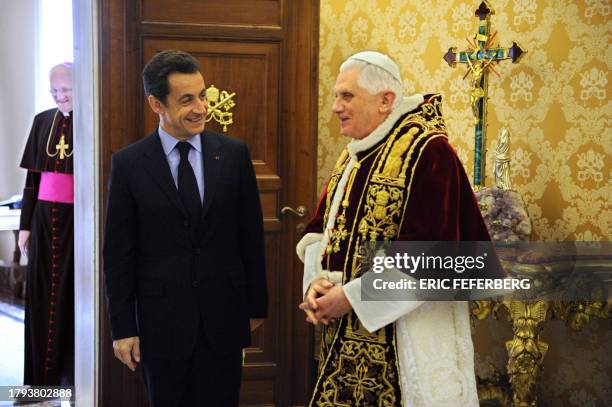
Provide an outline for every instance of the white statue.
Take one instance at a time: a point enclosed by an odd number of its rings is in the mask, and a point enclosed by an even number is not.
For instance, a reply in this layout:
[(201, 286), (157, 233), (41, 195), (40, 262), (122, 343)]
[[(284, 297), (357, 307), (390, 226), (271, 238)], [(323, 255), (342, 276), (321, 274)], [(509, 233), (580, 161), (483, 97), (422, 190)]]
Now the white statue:
[(495, 157), (495, 170), (494, 174), (495, 184), (501, 190), (511, 190), (510, 171), (510, 166), (509, 139), (510, 135), (507, 129), (503, 128), (500, 133), (498, 140), (498, 144)]

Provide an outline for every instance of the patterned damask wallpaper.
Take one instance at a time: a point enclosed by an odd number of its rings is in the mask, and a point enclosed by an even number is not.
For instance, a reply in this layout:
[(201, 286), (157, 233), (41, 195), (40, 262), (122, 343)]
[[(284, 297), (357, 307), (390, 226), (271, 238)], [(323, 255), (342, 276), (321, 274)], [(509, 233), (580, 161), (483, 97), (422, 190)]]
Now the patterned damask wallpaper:
[[(522, 195), (533, 222), (533, 240), (612, 240), (612, 213), (610, 207), (612, 192), (612, 107), (608, 98), (612, 90), (608, 77), (612, 61), (612, 48), (609, 43), (612, 26), (610, 19), (612, 5), (610, 0), (567, 1), (563, 0), (489, 0), (496, 13), (492, 18), (492, 32), (497, 31), (496, 43), (507, 47), (517, 40), (528, 52), (519, 63), (503, 62), (494, 68), (501, 76), (491, 75), (489, 85), (489, 112), (487, 170), (487, 185), (491, 185), (494, 153), (500, 128), (507, 127), (511, 134), (511, 175), (514, 186)], [(351, 54), (364, 49), (380, 50), (392, 56), (401, 67), (406, 92), (442, 92), (450, 140), (472, 178), (473, 122), (464, 65), (450, 68), (442, 57), (451, 46), (463, 50), (478, 26), (474, 11), (481, 1), (438, 0), (427, 2), (416, 0), (321, 0), (320, 23), (318, 186), (323, 186), (340, 152), (348, 141), (339, 134), (339, 123), (332, 113), (333, 87), (340, 63)], [(612, 400), (612, 332), (609, 322), (594, 320), (581, 332), (570, 332), (561, 322), (549, 321), (541, 337), (550, 347), (540, 385), (540, 406), (605, 406)], [(506, 356), (503, 343), (513, 335), (508, 323), (488, 320), (477, 322), (474, 336), (477, 372), (482, 376), (490, 375), (490, 363), (503, 373)]]
[[(489, 75), (489, 118), (487, 148), (487, 185), (491, 185), (494, 153), (500, 128), (507, 127), (511, 135), (511, 175), (514, 186), (522, 195), (533, 222), (535, 240), (612, 240), (612, 213), (609, 202), (612, 195), (612, 107), (608, 97), (612, 91), (612, 78), (608, 78), (612, 60), (612, 48), (609, 43), (611, 28), (610, 18), (612, 3), (608, 0), (565, 1), (561, 0), (493, 0), (492, 32), (498, 31), (495, 42), (508, 47), (516, 40), (528, 52), (519, 63), (503, 62), (494, 68), (501, 76)], [(351, 54), (364, 49), (380, 50), (392, 56), (401, 67), (406, 93), (423, 92), (441, 92), (451, 141), (471, 178), (474, 129), (469, 101), (469, 82), (462, 79), (467, 69), (462, 63), (451, 69), (442, 57), (451, 46), (464, 50), (478, 25), (474, 12), (480, 1), (439, 0), (427, 2), (415, 0), (321, 0), (320, 21), (318, 185), (323, 186), (340, 152), (347, 142), (339, 133), (339, 123), (331, 111), (334, 84), (340, 63)]]

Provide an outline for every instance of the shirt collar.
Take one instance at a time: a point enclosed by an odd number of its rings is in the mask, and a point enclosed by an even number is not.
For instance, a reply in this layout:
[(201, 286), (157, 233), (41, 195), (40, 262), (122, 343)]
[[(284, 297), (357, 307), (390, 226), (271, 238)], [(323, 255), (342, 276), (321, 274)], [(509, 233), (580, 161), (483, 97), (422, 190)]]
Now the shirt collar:
[[(160, 126), (158, 126), (158, 131), (159, 135), (165, 155), (168, 156), (176, 146), (178, 144), (179, 140), (172, 136), (167, 132)], [(195, 150), (201, 153), (201, 144), (200, 137), (202, 135), (198, 134), (184, 141), (189, 142)]]

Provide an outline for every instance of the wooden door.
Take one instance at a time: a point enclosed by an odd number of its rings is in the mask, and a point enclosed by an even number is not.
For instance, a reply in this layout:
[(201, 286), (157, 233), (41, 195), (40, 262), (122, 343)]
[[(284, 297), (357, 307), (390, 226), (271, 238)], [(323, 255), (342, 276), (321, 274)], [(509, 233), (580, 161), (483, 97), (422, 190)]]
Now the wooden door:
[[(318, 36), (318, 1), (286, 0), (186, 0), (171, 2), (164, 0), (102, 0), (100, 18), (101, 29), (103, 172), (106, 183), (112, 153), (148, 134), (157, 124), (157, 119), (146, 105), (140, 75), (143, 66), (156, 52), (166, 49), (181, 49), (192, 54), (201, 62), (206, 85), (236, 93), (233, 122), (226, 133), (244, 139), (250, 148), (263, 206), (268, 284), (270, 299), (269, 316), (264, 325), (254, 333), (252, 346), (247, 349), (241, 396), (242, 405), (303, 406), (312, 383), (311, 333), (297, 307), (301, 297), (301, 265), (296, 257), (294, 248), (299, 236), (295, 229), (307, 219), (281, 214), (281, 207), (305, 205), (311, 215), (315, 202)], [(141, 375), (132, 373), (113, 358), (105, 305), (101, 303), (103, 319), (100, 328), (101, 342), (100, 406), (144, 406), (146, 400)], [(222, 133), (222, 127), (212, 121), (207, 127)]]

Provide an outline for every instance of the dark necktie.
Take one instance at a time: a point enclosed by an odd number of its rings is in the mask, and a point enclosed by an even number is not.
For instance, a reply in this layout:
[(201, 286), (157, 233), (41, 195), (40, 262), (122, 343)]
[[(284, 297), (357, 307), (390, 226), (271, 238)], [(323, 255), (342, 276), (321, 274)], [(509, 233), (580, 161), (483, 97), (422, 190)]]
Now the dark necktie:
[(177, 144), (180, 154), (180, 160), (178, 168), (178, 191), (182, 202), (189, 215), (191, 225), (197, 225), (201, 212), (202, 205), (196, 178), (192, 167), (188, 159), (189, 152), (192, 147), (190, 143), (182, 141)]

